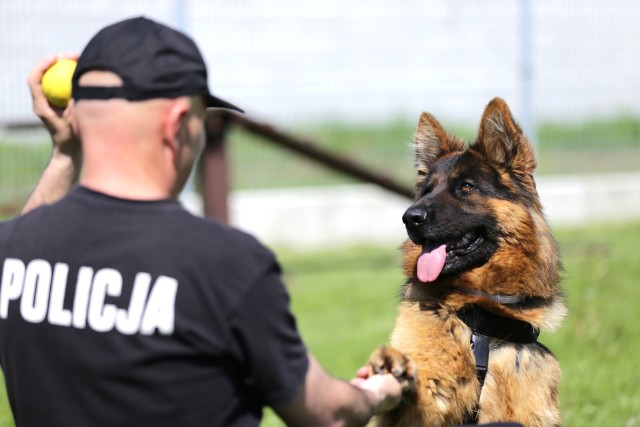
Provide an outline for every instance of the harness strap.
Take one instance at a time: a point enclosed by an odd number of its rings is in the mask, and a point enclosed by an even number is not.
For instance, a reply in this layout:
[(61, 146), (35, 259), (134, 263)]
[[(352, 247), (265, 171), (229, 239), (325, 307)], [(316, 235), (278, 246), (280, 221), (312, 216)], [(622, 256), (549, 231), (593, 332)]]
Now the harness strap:
[(473, 305), (462, 310), (457, 313), (458, 317), (473, 331), (479, 334), (505, 341), (522, 344), (531, 344), (537, 341), (539, 334), (539, 330), (529, 323), (524, 321), (508, 317), (498, 315), (479, 306)]
[[(477, 377), (482, 388), (488, 371), (489, 353), (489, 338), (495, 338), (500, 340), (523, 344), (536, 343), (539, 335), (539, 330), (529, 323), (519, 320), (498, 315), (487, 310), (479, 306), (473, 305), (462, 310), (457, 313), (458, 317), (472, 330), (471, 343), (470, 343), (475, 361)], [(471, 418), (468, 422), (477, 423), (477, 406)]]
[(471, 347), (475, 360), (477, 376), (480, 383), (480, 387), (483, 387), (487, 372), (489, 357), (489, 337), (478, 333), (474, 331), (471, 338)]

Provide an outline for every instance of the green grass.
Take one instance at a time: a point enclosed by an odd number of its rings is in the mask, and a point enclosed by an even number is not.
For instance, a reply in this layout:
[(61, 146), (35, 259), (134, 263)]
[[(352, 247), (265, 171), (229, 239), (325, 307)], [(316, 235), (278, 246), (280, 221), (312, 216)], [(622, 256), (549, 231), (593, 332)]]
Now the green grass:
[[(640, 221), (617, 225), (602, 225), (556, 231), (565, 265), (564, 286), (571, 312), (560, 331), (542, 334), (541, 341), (552, 349), (560, 360), (563, 371), (561, 398), (564, 426), (612, 426), (631, 427), (640, 425), (640, 368), (637, 363), (640, 352), (640, 324), (638, 320), (640, 261), (637, 242), (640, 237)], [(278, 252), (292, 298), (292, 306), (305, 342), (324, 367), (335, 376), (349, 379), (366, 360), (373, 349), (386, 341), (396, 316), (397, 292), (401, 284), (399, 251), (392, 247), (380, 248), (367, 247), (312, 253)], [(0, 427), (10, 427), (11, 423), (2, 390), (0, 394)], [(273, 427), (282, 425), (272, 412), (267, 411), (262, 427)]]
[(0, 217), (19, 211), (21, 207), (32, 190), (50, 155), (50, 145), (46, 143), (30, 143), (22, 144), (14, 142), (0, 142), (0, 183)]
[(0, 427), (10, 427), (14, 426), (13, 420), (11, 412), (7, 398), (5, 384), (3, 374), (2, 376), (0, 371)]
[[(640, 426), (640, 397), (640, 369), (634, 365), (640, 351), (640, 327), (634, 316), (639, 299), (634, 285), (640, 272), (640, 260), (634, 240), (640, 237), (640, 224), (596, 227), (559, 232), (566, 268), (566, 287), (572, 312), (563, 330), (543, 338), (556, 352), (564, 365), (563, 410), (566, 425), (603, 425)], [(348, 379), (374, 347), (385, 341), (395, 317), (396, 292), (401, 282), (397, 250), (363, 249), (306, 255), (283, 254), (282, 259), (293, 296), (293, 307), (306, 340), (313, 352), (336, 375)], [(625, 116), (607, 120), (597, 120), (574, 124), (542, 123), (538, 130), (539, 173), (544, 174), (637, 170), (640, 156), (640, 119)], [(292, 130), (294, 134), (303, 135), (336, 153), (348, 156), (360, 164), (380, 170), (410, 185), (413, 180), (411, 145), (416, 123), (397, 120), (376, 124), (349, 124), (334, 122)], [(355, 181), (304, 160), (237, 129), (228, 135), (233, 187), (237, 189), (334, 184)], [(0, 141), (0, 218), (17, 212), (34, 186), (51, 152), (46, 136), (27, 135), (28, 143), (22, 143), (19, 135)], [(11, 425), (3, 392), (5, 387), (0, 387), (0, 427)], [(471, 127), (446, 125), (455, 135), (472, 140), (475, 131)], [(268, 415), (264, 426), (273, 425), (273, 415)]]
[(580, 123), (542, 123), (538, 130), (539, 171), (544, 174), (625, 171), (639, 170), (640, 146), (640, 119), (629, 116), (620, 116), (610, 119), (598, 119)]
[[(621, 116), (610, 119), (596, 119), (579, 123), (562, 123), (542, 122), (538, 128), (538, 140), (539, 174), (545, 174), (626, 171), (638, 171), (640, 154), (640, 119), (629, 116)], [(314, 142), (333, 153), (342, 155), (363, 166), (374, 169), (410, 186), (414, 181), (412, 145), (417, 120), (391, 119), (380, 123), (347, 123), (335, 121), (303, 126), (284, 130), (303, 139)], [(228, 136), (232, 188), (237, 189), (248, 189), (353, 183), (354, 179), (329, 170), (237, 128), (232, 128)], [(0, 140), (0, 217), (17, 212), (31, 191), (49, 155), (50, 145), (44, 132), (14, 132)], [(469, 140), (474, 138), (476, 124), (444, 124), (453, 135)]]
[[(571, 312), (560, 331), (542, 334), (541, 341), (554, 351), (562, 364), (561, 409), (565, 426), (640, 426), (640, 368), (637, 363), (640, 352), (640, 326), (637, 309), (640, 299), (637, 289), (640, 272), (640, 255), (637, 250), (640, 236), (640, 222), (615, 225), (604, 225), (556, 231), (565, 265), (564, 286)], [(291, 290), (294, 310), (298, 317), (301, 330), (314, 354), (331, 373), (348, 379), (367, 357), (368, 353), (388, 335), (395, 316), (396, 292), (400, 282), (397, 251), (387, 248), (316, 254), (285, 254), (281, 257)], [(262, 427), (273, 427), (282, 425), (272, 412), (267, 413)], [(309, 268), (321, 262), (325, 270)]]
[(566, 148), (574, 148), (580, 150), (586, 148), (601, 147), (606, 142), (607, 148), (637, 147), (640, 143), (640, 120), (630, 115), (622, 115), (607, 119), (602, 118), (590, 120), (585, 122), (569, 123), (544, 122), (539, 126), (538, 135), (542, 145), (541, 149), (551, 149), (558, 146)]
[(565, 425), (580, 426), (636, 426), (640, 425), (640, 367), (638, 363), (640, 351), (640, 324), (638, 320), (640, 257), (638, 250), (638, 240), (640, 236), (640, 223), (615, 226), (590, 227), (563, 231), (558, 234), (566, 270), (565, 288), (570, 306), (570, 315), (564, 328), (557, 333), (544, 338), (545, 342), (553, 349), (560, 360), (563, 368), (562, 405)]
[[(597, 119), (576, 123), (564, 123), (544, 122), (537, 129), (538, 174), (557, 174), (625, 171), (638, 171), (640, 154), (640, 120), (626, 115), (609, 119)], [(362, 165), (384, 173), (410, 185), (414, 182), (412, 148), (416, 122), (397, 119), (381, 123), (366, 124), (333, 122), (286, 130), (292, 134), (316, 143), (334, 153), (341, 154)], [(354, 180), (327, 170), (268, 142), (239, 129), (234, 129), (229, 135), (229, 149), (232, 160), (232, 181), (235, 188), (268, 188), (276, 186), (297, 186), (348, 183)], [(452, 134), (469, 141), (475, 139), (476, 125), (445, 124), (446, 129)]]

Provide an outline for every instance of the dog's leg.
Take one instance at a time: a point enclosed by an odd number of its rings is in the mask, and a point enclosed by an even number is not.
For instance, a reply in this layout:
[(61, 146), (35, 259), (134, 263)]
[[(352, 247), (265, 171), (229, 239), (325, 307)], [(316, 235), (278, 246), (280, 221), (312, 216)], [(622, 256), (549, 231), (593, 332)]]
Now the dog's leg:
[(369, 359), (368, 365), (370, 375), (383, 373), (384, 374), (388, 373), (393, 375), (399, 382), (402, 388), (404, 399), (410, 398), (415, 392), (415, 384), (417, 373), (417, 369), (408, 356), (392, 348), (382, 346), (373, 352)]
[(512, 344), (503, 344), (492, 350), (490, 355), (489, 370), (480, 400), (480, 408), (478, 420), (482, 423), (507, 420), (521, 423), (528, 427), (552, 427), (561, 425), (558, 391), (559, 387), (560, 369), (559, 363), (548, 349), (536, 343), (524, 345)]
[(470, 332), (456, 317), (420, 310), (418, 304), (402, 303), (391, 338), (392, 349), (374, 353), (373, 362), (380, 366), (389, 361), (396, 363), (390, 369), (403, 365), (401, 356), (406, 354), (417, 371), (413, 396), (408, 396), (398, 408), (380, 417), (378, 426), (444, 426), (460, 424), (470, 417), (477, 405), (479, 393), (479, 385), (470, 348)]

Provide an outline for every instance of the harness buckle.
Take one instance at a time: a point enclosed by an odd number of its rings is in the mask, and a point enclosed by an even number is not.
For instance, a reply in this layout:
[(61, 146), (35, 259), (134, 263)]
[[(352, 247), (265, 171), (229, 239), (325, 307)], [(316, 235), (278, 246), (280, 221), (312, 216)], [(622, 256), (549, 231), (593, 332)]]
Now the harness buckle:
[(480, 334), (475, 331), (473, 331), (470, 344), (475, 360), (477, 375), (481, 387), (482, 387), (487, 373), (489, 357), (489, 337), (485, 335)]

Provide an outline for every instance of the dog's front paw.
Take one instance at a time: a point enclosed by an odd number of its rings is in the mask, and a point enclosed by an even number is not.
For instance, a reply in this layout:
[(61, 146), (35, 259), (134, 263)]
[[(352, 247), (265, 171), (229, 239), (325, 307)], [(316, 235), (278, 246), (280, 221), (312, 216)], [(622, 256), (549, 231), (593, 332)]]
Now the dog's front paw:
[(390, 373), (398, 380), (404, 393), (402, 394), (415, 391), (415, 382), (417, 378), (417, 370), (413, 362), (404, 354), (392, 348), (382, 346), (373, 352), (369, 359), (368, 366), (370, 375), (377, 374), (383, 374)]

